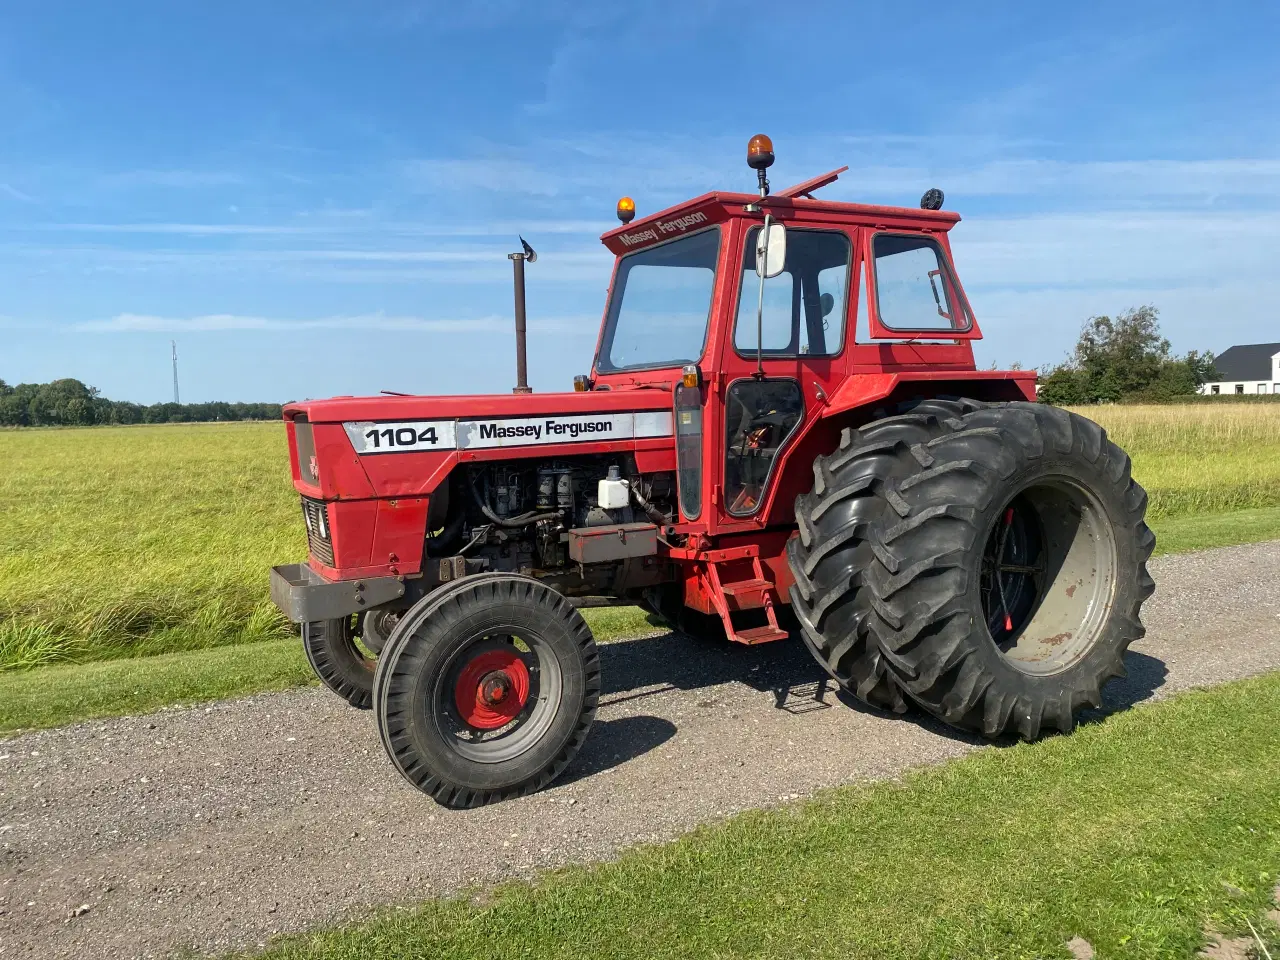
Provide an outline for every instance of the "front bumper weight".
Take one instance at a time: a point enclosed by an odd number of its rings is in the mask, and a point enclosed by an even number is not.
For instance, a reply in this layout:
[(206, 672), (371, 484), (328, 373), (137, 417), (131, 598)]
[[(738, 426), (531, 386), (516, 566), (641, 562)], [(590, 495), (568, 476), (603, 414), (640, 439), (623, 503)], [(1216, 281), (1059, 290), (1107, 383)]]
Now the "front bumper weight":
[(290, 621), (297, 623), (313, 622), (344, 617), (386, 604), (405, 595), (406, 585), (403, 577), (378, 577), (339, 581), (326, 580), (306, 563), (273, 566), (270, 573), (270, 597)]

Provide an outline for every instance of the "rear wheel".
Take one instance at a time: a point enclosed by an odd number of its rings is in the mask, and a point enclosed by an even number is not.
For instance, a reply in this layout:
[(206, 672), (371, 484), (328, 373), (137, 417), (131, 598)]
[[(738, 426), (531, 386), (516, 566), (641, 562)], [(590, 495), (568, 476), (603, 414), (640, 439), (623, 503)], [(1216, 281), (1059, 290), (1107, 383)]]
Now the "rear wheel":
[(969, 407), (957, 402), (925, 401), (911, 417), (894, 417), (874, 422), (861, 429), (845, 429), (838, 450), (814, 463), (815, 484), (812, 492), (798, 497), (795, 510), (799, 535), (788, 542), (788, 561), (796, 582), (790, 592), (791, 608), (799, 623), (801, 638), (820, 665), (848, 692), (871, 705), (898, 713), (906, 712), (909, 703), (895, 682), (878, 647), (868, 639), (871, 594), (864, 589), (866, 572), (876, 559), (870, 533), (890, 509), (884, 495), (887, 482), (908, 476), (912, 467), (899, 456), (901, 446), (918, 440), (920, 418), (960, 416)]
[(994, 405), (929, 401), (906, 413), (849, 433), (849, 442), (815, 468), (831, 493), (809, 509), (817, 515), (851, 498), (879, 501), (880, 511), (838, 545), (793, 556), (792, 563), (813, 582), (836, 584), (808, 609), (855, 609), (861, 633), (837, 636), (831, 620), (816, 623), (820, 650), (856, 650), (855, 666), (872, 669), (936, 717), (993, 737), (1011, 730), (1033, 740), (1047, 723), (1068, 732), (1080, 707), (1100, 704), (1101, 685), (1124, 672), (1123, 652), (1143, 634), (1139, 608), (1155, 587), (1145, 568), (1155, 540), (1144, 522), (1146, 493), (1131, 480), (1129, 459), (1094, 422), (1048, 406), (1026, 403)]
[(377, 714), (380, 736), (394, 765), (411, 784), (449, 807), (471, 807), (536, 791), (560, 774), (578, 751), (592, 723), (600, 690), (599, 659), (591, 632), (576, 609), (554, 590), (533, 579), (507, 574), (488, 574), (461, 580), (430, 595), (402, 619), (378, 663)]

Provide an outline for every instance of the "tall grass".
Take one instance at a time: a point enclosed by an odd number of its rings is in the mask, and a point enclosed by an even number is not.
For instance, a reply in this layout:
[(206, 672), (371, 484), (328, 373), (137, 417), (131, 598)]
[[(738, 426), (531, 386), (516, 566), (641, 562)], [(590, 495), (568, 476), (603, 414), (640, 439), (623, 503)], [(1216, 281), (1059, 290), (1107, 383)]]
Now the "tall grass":
[[(33, 667), (63, 661), (98, 660), (268, 640), (287, 636), (290, 628), (267, 598), (267, 570), (271, 565), (304, 558), (305, 538), (296, 496), (289, 481), (282, 424), (240, 423), (109, 428), (0, 431), (0, 670)], [(1091, 407), (1077, 411), (1098, 421), (1134, 458), (1134, 474), (1151, 494), (1149, 517), (1161, 519), (1280, 505), (1280, 404)]]
[(1075, 411), (1103, 425), (1111, 439), (1129, 452), (1133, 459), (1135, 478), (1146, 488), (1150, 497), (1148, 515), (1153, 520), (1207, 513), (1215, 513), (1280, 505), (1280, 404), (1224, 404), (1187, 406), (1130, 406), (1114, 405), (1079, 408)]
[(287, 562), (305, 555), (296, 495), (289, 482), (283, 426), (276, 423), (0, 431), (0, 669), (71, 660), (101, 659), (265, 640), (287, 635), (288, 625), (266, 598), (266, 570), (273, 563)]

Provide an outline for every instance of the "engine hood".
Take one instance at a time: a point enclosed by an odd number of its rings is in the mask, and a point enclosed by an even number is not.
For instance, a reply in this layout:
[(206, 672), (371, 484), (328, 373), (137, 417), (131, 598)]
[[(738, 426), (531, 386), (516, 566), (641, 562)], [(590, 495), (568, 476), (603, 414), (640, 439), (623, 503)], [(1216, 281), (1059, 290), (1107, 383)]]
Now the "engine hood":
[(632, 411), (667, 410), (671, 408), (672, 396), (669, 388), (638, 388), (564, 393), (433, 396), (336, 397), (327, 399), (292, 402), (284, 407), (284, 418), (292, 420), (301, 416), (313, 423), (337, 423), (351, 421), (396, 421), (405, 420), (527, 417), (554, 414), (583, 414)]

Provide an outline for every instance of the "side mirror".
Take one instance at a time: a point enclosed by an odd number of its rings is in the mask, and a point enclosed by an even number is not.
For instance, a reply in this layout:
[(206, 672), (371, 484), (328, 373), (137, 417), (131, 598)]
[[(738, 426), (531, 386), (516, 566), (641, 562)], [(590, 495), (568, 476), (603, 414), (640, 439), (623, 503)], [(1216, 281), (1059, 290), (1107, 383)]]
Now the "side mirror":
[(823, 292), (820, 297), (820, 303), (821, 313), (824, 318), (828, 316), (834, 308), (835, 302), (834, 295), (828, 292)]
[(756, 255), (756, 272), (763, 279), (774, 278), (784, 271), (786, 251), (786, 233), (784, 225), (778, 222), (772, 222), (758, 234)]

